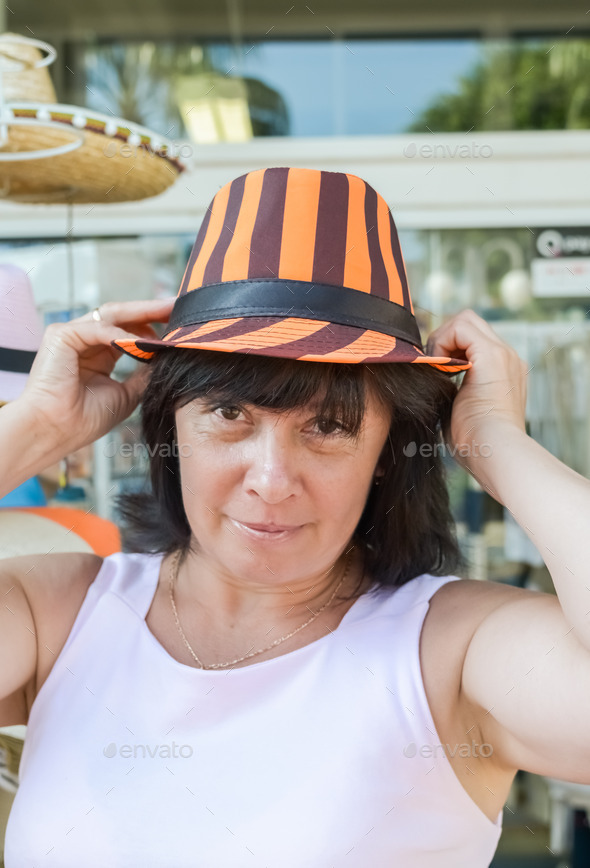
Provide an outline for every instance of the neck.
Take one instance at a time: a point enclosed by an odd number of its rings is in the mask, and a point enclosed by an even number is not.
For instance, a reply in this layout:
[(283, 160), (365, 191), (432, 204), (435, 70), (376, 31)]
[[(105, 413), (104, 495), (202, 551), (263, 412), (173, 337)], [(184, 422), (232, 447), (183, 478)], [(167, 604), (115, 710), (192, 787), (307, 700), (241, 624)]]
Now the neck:
[[(204, 553), (191, 551), (180, 559), (174, 589), (177, 603), (189, 621), (206, 620), (209, 629), (237, 630), (246, 626), (250, 629), (271, 627), (273, 638), (290, 628), (306, 621), (334, 597), (322, 613), (324, 616), (346, 604), (350, 605), (368, 587), (365, 580), (358, 589), (362, 568), (359, 550), (350, 545), (326, 568), (302, 577), (290, 576), (281, 581), (279, 577), (269, 576), (270, 581), (255, 581), (237, 576), (215, 567)], [(167, 566), (168, 570), (175, 568), (173, 563)], [(352, 601), (349, 596), (357, 591)]]

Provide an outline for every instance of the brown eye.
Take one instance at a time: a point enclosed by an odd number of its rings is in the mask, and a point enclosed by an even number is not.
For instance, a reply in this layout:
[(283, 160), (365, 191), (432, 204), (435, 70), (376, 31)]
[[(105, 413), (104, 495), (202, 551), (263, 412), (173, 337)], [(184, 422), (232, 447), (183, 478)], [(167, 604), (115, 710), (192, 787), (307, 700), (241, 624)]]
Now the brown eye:
[(239, 416), (241, 412), (240, 408), (236, 406), (222, 406), (215, 409), (226, 421), (235, 421)]
[(339, 420), (327, 417), (320, 417), (315, 421), (316, 430), (323, 436), (345, 433), (344, 426)]

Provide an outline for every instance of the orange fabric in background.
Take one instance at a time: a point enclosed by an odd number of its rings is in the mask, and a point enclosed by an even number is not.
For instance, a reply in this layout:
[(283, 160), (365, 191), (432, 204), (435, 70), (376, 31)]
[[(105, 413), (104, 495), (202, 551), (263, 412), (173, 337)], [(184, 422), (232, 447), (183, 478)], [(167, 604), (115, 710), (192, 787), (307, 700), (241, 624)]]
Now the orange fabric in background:
[(61, 525), (74, 533), (89, 544), (96, 554), (102, 557), (106, 557), (121, 550), (121, 540), (119, 530), (113, 522), (95, 515), (89, 514), (77, 509), (69, 507), (21, 507), (14, 510), (19, 511), (33, 513)]

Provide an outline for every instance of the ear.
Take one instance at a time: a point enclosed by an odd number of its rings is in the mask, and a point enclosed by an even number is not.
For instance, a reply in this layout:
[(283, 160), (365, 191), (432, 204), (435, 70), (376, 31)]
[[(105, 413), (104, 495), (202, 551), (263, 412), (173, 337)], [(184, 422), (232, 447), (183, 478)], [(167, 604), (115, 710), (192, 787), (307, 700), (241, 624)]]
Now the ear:
[(385, 474), (385, 471), (378, 462), (373, 478), (373, 485), (379, 485), (381, 482)]

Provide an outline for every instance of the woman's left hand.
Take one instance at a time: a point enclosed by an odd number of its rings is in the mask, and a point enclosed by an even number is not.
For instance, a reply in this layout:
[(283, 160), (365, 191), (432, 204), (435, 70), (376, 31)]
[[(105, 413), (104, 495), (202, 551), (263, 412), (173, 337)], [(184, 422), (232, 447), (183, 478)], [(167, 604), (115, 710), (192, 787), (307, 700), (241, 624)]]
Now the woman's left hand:
[(514, 428), (526, 433), (525, 421), (527, 364), (513, 348), (500, 339), (489, 324), (471, 309), (466, 309), (448, 320), (430, 334), (426, 346), (429, 355), (465, 358), (473, 364), (465, 373), (453, 405), (449, 428), (443, 433), (449, 453), (463, 466), (472, 470), (480, 457), (485, 457), (480, 448), (485, 441), (489, 448), (493, 443), (494, 430)]

